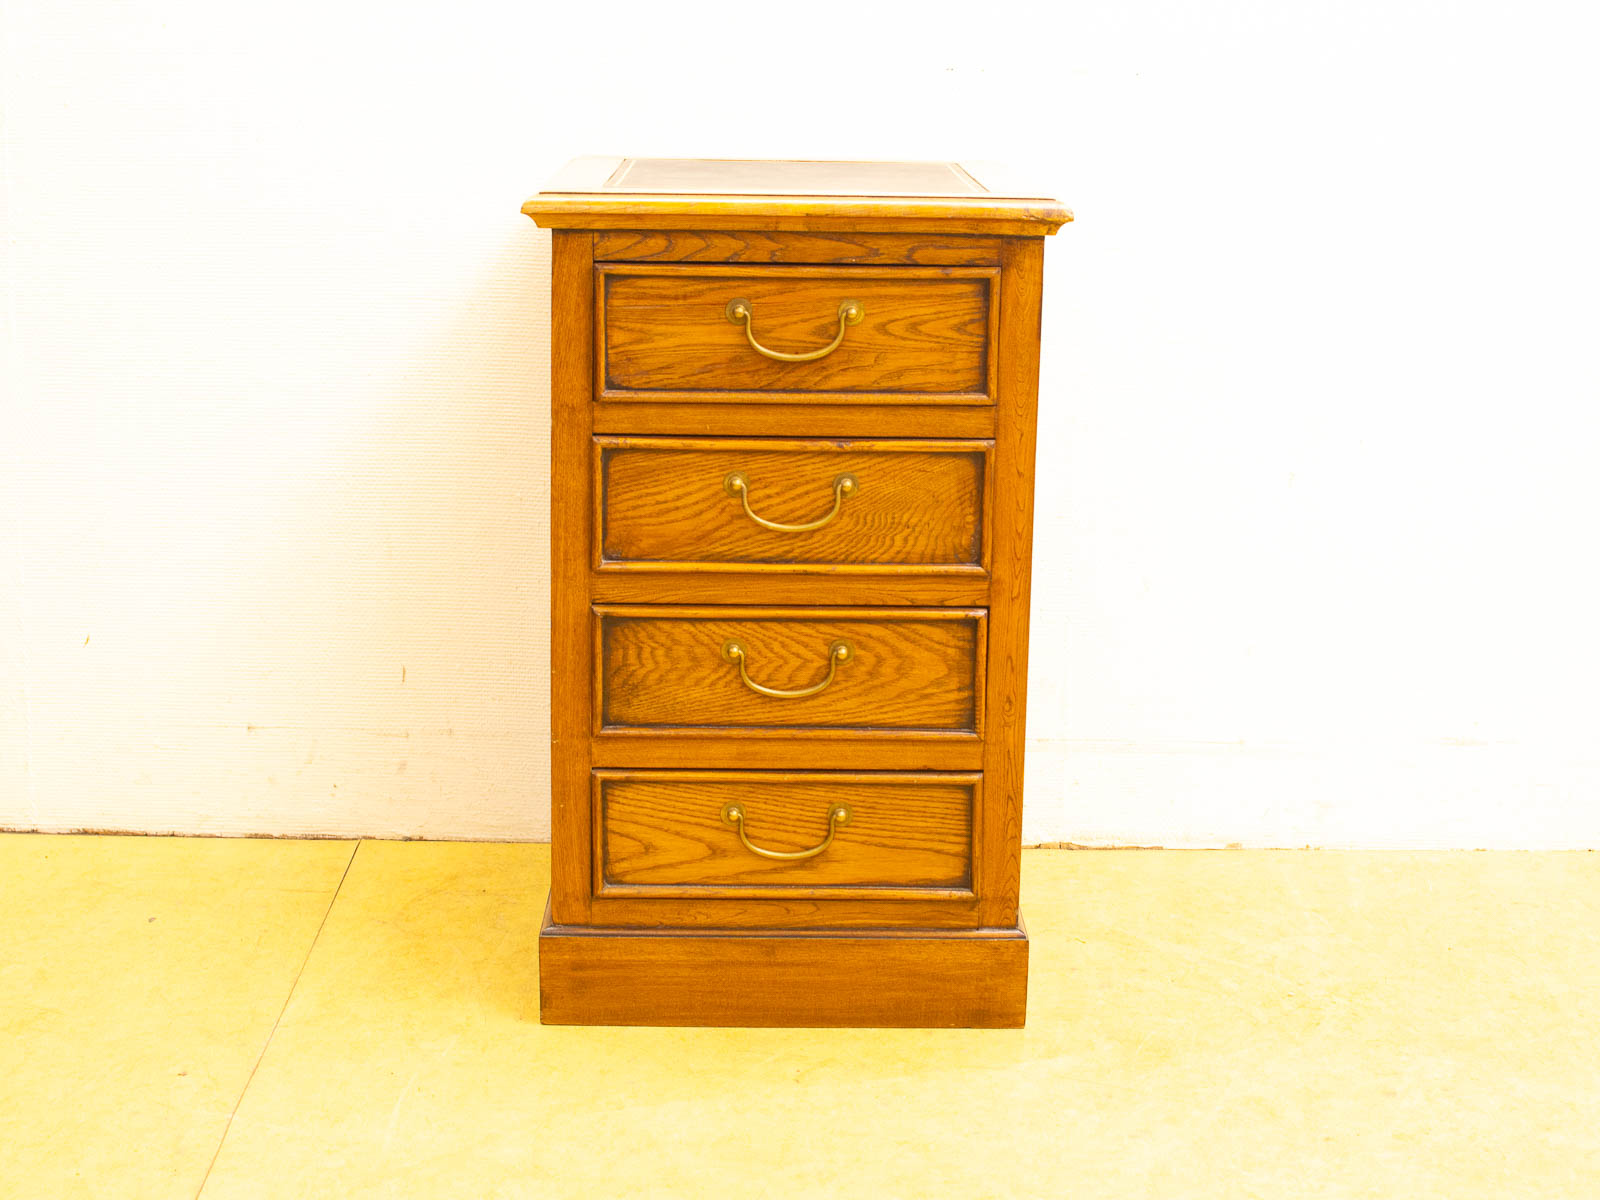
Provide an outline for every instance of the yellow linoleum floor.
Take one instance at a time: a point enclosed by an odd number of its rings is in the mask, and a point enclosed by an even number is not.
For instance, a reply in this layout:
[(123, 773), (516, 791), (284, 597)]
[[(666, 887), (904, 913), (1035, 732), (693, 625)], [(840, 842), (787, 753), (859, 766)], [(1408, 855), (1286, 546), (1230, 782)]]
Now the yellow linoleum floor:
[(1024, 1031), (690, 1030), (545, 1028), (536, 1023), (536, 951), (549, 860), (546, 846), (0, 835), (0, 1196), (36, 1198), (651, 1197), (1450, 1197), (1597, 1197), (1600, 1183), (1600, 855), (1506, 853), (1031, 851), (1024, 855), (1024, 909), (1033, 941), (1029, 1025)]

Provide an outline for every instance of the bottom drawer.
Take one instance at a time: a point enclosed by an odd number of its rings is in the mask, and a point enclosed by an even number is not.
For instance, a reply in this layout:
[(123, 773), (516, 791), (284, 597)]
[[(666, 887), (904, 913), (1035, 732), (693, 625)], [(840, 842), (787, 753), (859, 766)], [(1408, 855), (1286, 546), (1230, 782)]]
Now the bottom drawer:
[(979, 774), (698, 771), (644, 770), (594, 772), (595, 890), (598, 896), (879, 897), (971, 893), (972, 834), (981, 785)]

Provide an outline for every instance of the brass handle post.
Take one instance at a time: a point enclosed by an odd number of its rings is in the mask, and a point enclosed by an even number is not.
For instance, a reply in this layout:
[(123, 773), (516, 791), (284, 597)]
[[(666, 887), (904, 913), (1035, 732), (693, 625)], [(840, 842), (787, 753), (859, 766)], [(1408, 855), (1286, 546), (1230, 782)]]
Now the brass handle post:
[(839, 664), (850, 660), (854, 654), (853, 646), (845, 640), (835, 641), (829, 648), (829, 663), (826, 677), (816, 684), (805, 688), (789, 690), (771, 688), (755, 682), (749, 676), (746, 669), (747, 652), (742, 643), (731, 639), (723, 644), (721, 653), (724, 660), (736, 665), (740, 678), (746, 687), (759, 694), (780, 699), (795, 699), (808, 697), (820, 693), (833, 682)]
[(749, 299), (735, 298), (725, 305), (725, 315), (730, 322), (743, 325), (749, 343), (756, 351), (770, 359), (783, 362), (809, 362), (823, 358), (835, 351), (842, 344), (847, 326), (859, 324), (865, 316), (864, 306), (858, 301), (842, 300), (838, 308), (839, 329), (835, 337), (828, 345), (817, 350), (799, 353), (789, 353), (772, 350), (760, 344), (753, 334), (753, 307)]
[(767, 858), (781, 860), (801, 860), (819, 855), (831, 845), (839, 826), (848, 823), (852, 815), (850, 807), (844, 804), (835, 804), (828, 813), (829, 826), (827, 836), (820, 844), (804, 850), (789, 852), (770, 850), (756, 845), (750, 841), (744, 826), (745, 815), (743, 806), (734, 801), (723, 806), (721, 814), (723, 822), (735, 828), (744, 846), (753, 853)]
[(723, 485), (726, 493), (741, 500), (745, 512), (750, 519), (766, 529), (787, 533), (801, 533), (817, 530), (831, 523), (840, 513), (845, 499), (855, 494), (859, 486), (854, 475), (842, 474), (833, 481), (834, 501), (833, 509), (819, 519), (807, 523), (789, 524), (768, 520), (753, 512), (749, 499), (750, 482), (747, 476), (741, 472), (731, 472), (724, 478)]

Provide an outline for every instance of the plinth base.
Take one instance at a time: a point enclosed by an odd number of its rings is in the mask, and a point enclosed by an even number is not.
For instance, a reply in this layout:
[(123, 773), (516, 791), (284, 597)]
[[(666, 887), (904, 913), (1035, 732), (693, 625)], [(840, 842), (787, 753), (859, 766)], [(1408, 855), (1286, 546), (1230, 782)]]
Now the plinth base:
[(1024, 928), (965, 930), (736, 931), (675, 929), (626, 929), (554, 925), (547, 909), (540, 939), (541, 1021), (550, 1024), (693, 1026), (881, 1027), (1021, 1027), (1025, 1020), (1028, 944)]

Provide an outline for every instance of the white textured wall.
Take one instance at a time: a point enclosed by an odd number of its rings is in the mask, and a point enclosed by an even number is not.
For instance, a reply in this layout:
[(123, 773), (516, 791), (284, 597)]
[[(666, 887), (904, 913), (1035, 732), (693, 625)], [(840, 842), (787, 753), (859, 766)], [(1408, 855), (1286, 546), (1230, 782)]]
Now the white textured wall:
[(1580, 6), (1178, 4), (1139, 0), (994, 8), (771, 6), (290, 3), (255, 8), (188, 0), (127, 4), (20, 1), (0, 18), (0, 827), (541, 838), (546, 832), (547, 238), (516, 212), (521, 198), (570, 155), (611, 153), (1000, 159), (1035, 166), (1080, 216), (1049, 247), (1028, 841), (1176, 843), (1600, 846), (1597, 287), (1594, 29)]

